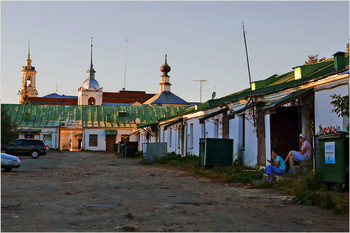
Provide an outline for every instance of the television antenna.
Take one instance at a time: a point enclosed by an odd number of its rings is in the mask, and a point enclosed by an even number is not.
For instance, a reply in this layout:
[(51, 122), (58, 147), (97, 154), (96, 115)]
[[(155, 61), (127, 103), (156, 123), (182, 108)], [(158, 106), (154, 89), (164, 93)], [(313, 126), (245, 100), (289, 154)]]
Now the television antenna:
[(200, 103), (202, 103), (202, 90), (203, 92), (202, 88), (203, 82), (207, 82), (209, 80), (203, 79), (199, 80), (194, 80), (192, 81), (199, 82), (200, 82)]

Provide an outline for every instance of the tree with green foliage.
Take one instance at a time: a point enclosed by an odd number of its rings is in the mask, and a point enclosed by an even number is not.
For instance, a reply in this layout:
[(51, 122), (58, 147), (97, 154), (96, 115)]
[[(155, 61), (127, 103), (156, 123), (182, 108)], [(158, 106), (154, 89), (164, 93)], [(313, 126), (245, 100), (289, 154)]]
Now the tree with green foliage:
[(24, 94), (22, 98), (21, 104), (29, 104), (30, 102), (29, 101), (27, 88), (27, 84), (25, 82)]
[(318, 59), (318, 54), (314, 55), (308, 55), (308, 61), (305, 61), (304, 65), (305, 63), (305, 65), (314, 64), (318, 62), (321, 62), (326, 60), (326, 57), (320, 58), (322, 59)]
[(331, 103), (334, 107), (335, 108), (331, 111), (334, 112), (338, 115), (338, 117), (342, 116), (346, 116), (349, 117), (349, 95), (344, 95), (346, 96), (341, 97), (341, 95), (334, 94), (330, 96), (333, 100)]
[(17, 127), (15, 123), (11, 121), (10, 117), (6, 111), (4, 107), (1, 107), (1, 143), (5, 143), (4, 144), (8, 143), (17, 138)]

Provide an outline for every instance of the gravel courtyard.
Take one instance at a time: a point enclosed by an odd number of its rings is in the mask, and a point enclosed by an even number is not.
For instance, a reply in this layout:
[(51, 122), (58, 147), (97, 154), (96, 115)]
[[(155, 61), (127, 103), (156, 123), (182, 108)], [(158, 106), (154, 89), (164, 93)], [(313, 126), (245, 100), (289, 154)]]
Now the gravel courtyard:
[(120, 231), (279, 231), (349, 231), (349, 219), (314, 207), (292, 205), (288, 204), (289, 198), (276, 191), (238, 187), (215, 182), (205, 178), (190, 175), (185, 172), (173, 168), (141, 165), (137, 159), (127, 159), (117, 158), (113, 153), (95, 152), (63, 152), (53, 151), (37, 159), (21, 156), (22, 166), (9, 172), (1, 172), (1, 230), (5, 232), (18, 231), (42, 232), (77, 231), (101, 231), (105, 232)]

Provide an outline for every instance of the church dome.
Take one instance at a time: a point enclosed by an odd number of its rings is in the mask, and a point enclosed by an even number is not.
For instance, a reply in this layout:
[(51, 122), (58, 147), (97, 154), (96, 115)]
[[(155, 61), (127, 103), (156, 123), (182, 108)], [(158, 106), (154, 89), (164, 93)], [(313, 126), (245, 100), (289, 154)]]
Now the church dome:
[(167, 64), (167, 55), (165, 55), (165, 63), (160, 67), (160, 71), (164, 73), (166, 75), (171, 71), (171, 67)]
[(91, 79), (89, 78), (87, 79), (83, 82), (82, 88), (83, 87), (85, 89), (90, 89), (88, 88), (92, 87), (97, 90), (101, 88), (100, 87), (98, 81), (94, 80), (96, 79)]
[(164, 63), (163, 66), (160, 67), (160, 71), (166, 73), (170, 72), (171, 71), (171, 67), (166, 63)]

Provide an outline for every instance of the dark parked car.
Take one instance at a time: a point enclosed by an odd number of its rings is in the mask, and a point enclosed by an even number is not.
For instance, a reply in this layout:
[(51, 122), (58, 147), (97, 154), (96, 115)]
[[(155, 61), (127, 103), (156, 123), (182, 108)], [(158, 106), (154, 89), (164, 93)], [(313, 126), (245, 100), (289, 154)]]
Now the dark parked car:
[(32, 158), (35, 159), (42, 155), (45, 155), (48, 149), (48, 147), (42, 140), (30, 139), (17, 139), (8, 144), (2, 144), (1, 147), (1, 152), (3, 153), (19, 155), (31, 155)]
[(1, 153), (1, 168), (4, 169), (5, 172), (9, 172), (13, 169), (11, 168), (19, 168), (21, 164), (21, 163), (20, 159), (14, 156), (3, 153)]

